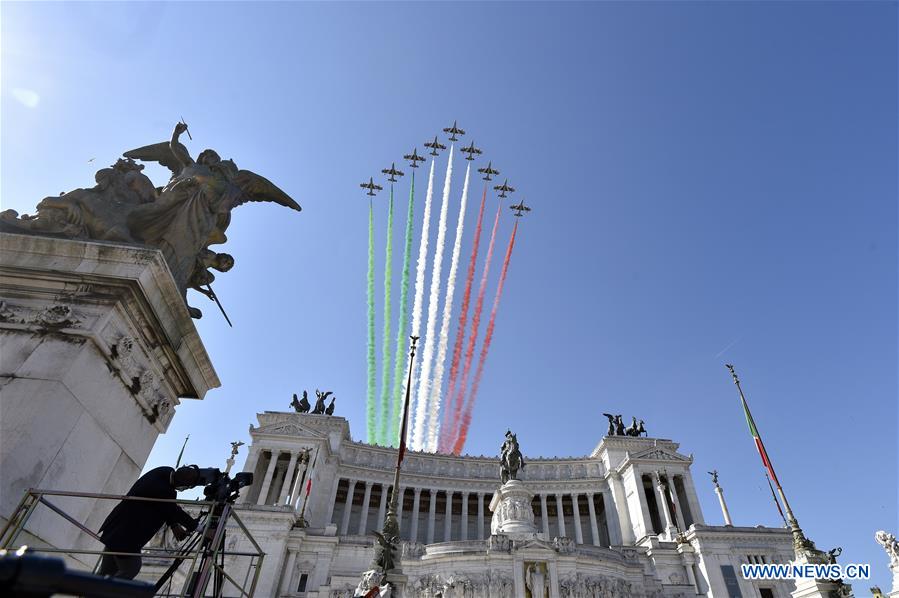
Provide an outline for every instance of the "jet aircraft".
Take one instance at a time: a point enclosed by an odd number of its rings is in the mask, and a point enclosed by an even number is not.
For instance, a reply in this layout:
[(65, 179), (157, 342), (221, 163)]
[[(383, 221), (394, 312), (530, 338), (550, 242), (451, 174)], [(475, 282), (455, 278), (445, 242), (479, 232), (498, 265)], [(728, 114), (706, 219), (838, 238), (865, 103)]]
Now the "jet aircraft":
[(498, 170), (492, 169), (492, 162), (488, 162), (487, 167), (483, 168), (479, 168), (477, 171), (485, 175), (483, 178), (486, 182), (492, 180), (492, 175), (496, 175), (500, 173)]
[(360, 187), (368, 189), (366, 195), (373, 196), (377, 193), (375, 192), (382, 190), (382, 187), (374, 183), (371, 176), (369, 182), (360, 183)]
[(510, 206), (509, 210), (510, 209), (517, 212), (513, 215), (517, 217), (521, 217), (525, 214), (523, 213), (531, 211), (531, 208), (525, 205), (524, 200), (518, 203), (520, 204)]
[(508, 179), (506, 179), (502, 185), (493, 186), (495, 191), (500, 191), (499, 197), (503, 198), (507, 197), (507, 193), (511, 193), (515, 191), (515, 188), (508, 185)]
[(410, 167), (417, 168), (418, 166), (417, 162), (421, 161), (422, 162), (426, 161), (425, 158), (418, 156), (417, 152), (417, 148), (414, 148), (412, 153), (404, 155), (403, 158), (410, 161)]
[(432, 142), (427, 142), (423, 145), (426, 147), (431, 148), (430, 154), (434, 156), (438, 156), (438, 150), (442, 150), (447, 149), (445, 145), (439, 143), (437, 136), (436, 135)]
[(381, 173), (388, 175), (388, 182), (397, 182), (398, 179), (394, 177), (400, 176), (404, 176), (404, 173), (395, 169), (395, 163), (392, 163), (391, 167), (387, 169), (382, 169)]
[(458, 141), (456, 135), (464, 135), (465, 131), (457, 127), (457, 123), (454, 119), (454, 122), (452, 126), (447, 128), (444, 128), (443, 131), (450, 134), (449, 141)]
[(476, 148), (473, 142), (467, 147), (462, 148), (460, 152), (468, 154), (465, 159), (470, 161), (474, 160), (474, 155), (479, 155), (483, 152), (478, 148)]

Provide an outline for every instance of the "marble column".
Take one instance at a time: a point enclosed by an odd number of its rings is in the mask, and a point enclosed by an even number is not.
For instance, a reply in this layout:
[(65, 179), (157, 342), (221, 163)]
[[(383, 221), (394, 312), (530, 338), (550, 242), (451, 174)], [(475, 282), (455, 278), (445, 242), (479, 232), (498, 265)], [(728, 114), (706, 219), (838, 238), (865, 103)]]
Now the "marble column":
[(444, 530), (443, 541), (447, 542), (452, 540), (452, 506), (454, 493), (448, 490), (445, 494), (446, 498), (445, 509)]
[[(246, 462), (245, 462), (243, 471), (246, 472), (254, 473), (262, 450), (255, 446), (251, 446)], [(246, 490), (241, 493), (238, 503), (245, 503), (249, 502), (250, 492)]]
[(437, 492), (433, 489), (429, 489), (429, 496), (430, 498), (429, 503), (428, 524), (426, 538), (426, 543), (431, 544), (434, 542), (434, 538), (436, 513), (436, 496)]
[(543, 532), (548, 540), (550, 536), (547, 503), (547, 498), (546, 494), (540, 494), (541, 512), (541, 519)]
[(340, 535), (344, 536), (348, 534), (349, 525), (355, 490), (357, 484), (357, 480), (350, 480), (347, 492), (346, 500), (340, 528)]
[(286, 564), (281, 576), (279, 577), (278, 594), (285, 593), (291, 593), (291, 586), (296, 559), (296, 552), (292, 551), (288, 549)]
[(337, 500), (337, 495), (341, 478), (337, 475), (335, 475), (331, 491), (329, 495), (330, 498), (328, 504), (327, 516), (326, 517), (325, 522), (329, 524), (334, 523), (333, 519)]
[[(635, 536), (626, 494), (622, 478), (620, 474), (616, 471), (609, 471), (610, 486), (615, 507), (610, 511), (607, 507), (607, 521), (609, 512), (615, 515), (618, 522), (618, 527), (620, 534), (621, 544), (633, 544), (635, 541)], [(642, 492), (642, 481), (638, 487), (638, 491)]]
[(586, 495), (588, 503), (588, 509), (590, 521), (592, 538), (593, 545), (597, 546), (601, 545), (594, 502), (594, 493), (589, 493)]
[(414, 542), (417, 542), (419, 519), (421, 488), (414, 488), (414, 495), (412, 512), (411, 517), (411, 525), (409, 539)]
[(468, 510), (469, 492), (463, 492), (462, 495), (461, 518), (461, 531), (460, 538), (463, 542), (468, 540)]
[(478, 496), (477, 505), (478, 503), (478, 523), (477, 528), (478, 532), (477, 534), (478, 540), (484, 540), (484, 495), (479, 492), (477, 496)]
[(290, 459), (285, 474), (284, 480), (281, 487), (280, 498), (277, 504), (286, 506), (289, 505), (290, 494), (292, 489), (294, 471), (297, 461), (299, 455), (297, 451), (290, 451)]
[(673, 523), (666, 495), (666, 490), (659, 474), (654, 471), (653, 476), (655, 481), (656, 493), (656, 499), (659, 504), (663, 518), (664, 533), (666, 534), (669, 540), (672, 540), (676, 534), (676, 529)]
[(603, 490), (601, 494), (604, 508), (604, 523), (608, 540), (610, 545), (622, 545), (624, 542), (621, 532), (621, 526), (619, 522), (619, 516), (615, 506), (614, 500), (609, 490)]
[(386, 512), (386, 508), (388, 495), (388, 486), (385, 484), (381, 484), (381, 493), (379, 505), (376, 529), (380, 531), (383, 527)]
[(280, 452), (279, 450), (274, 449), (270, 451), (270, 461), (269, 461), (257, 501), (257, 505), (266, 505), (266, 498), (269, 492)]
[(579, 503), (579, 494), (572, 494), (570, 497), (572, 502), (574, 523), (575, 527), (575, 539), (577, 544), (583, 544), (583, 538), (582, 527), (580, 518)]
[(362, 510), (359, 523), (358, 532), (359, 535), (367, 535), (367, 527), (370, 504), (371, 491), (373, 483), (368, 480), (365, 484), (365, 488), (363, 500)]
[(567, 536), (565, 525), (562, 497), (561, 493), (555, 495), (557, 509), (557, 513), (558, 533), (559, 537), (563, 537)]
[(668, 477), (668, 491), (675, 509), (675, 518), (677, 526), (680, 531), (686, 531), (686, 525), (682, 510), (674, 484), (674, 480), (673, 477)]
[(725, 524), (725, 526), (733, 526), (732, 521), (724, 497), (723, 493), (723, 489), (718, 485), (716, 485), (715, 490), (717, 496), (719, 500)]

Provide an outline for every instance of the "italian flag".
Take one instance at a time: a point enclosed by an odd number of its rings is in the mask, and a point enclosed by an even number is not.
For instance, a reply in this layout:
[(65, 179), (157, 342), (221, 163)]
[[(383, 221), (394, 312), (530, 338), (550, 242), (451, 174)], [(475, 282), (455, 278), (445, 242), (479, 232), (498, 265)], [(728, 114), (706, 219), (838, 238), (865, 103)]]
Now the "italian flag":
[(766, 468), (771, 479), (779, 489), (781, 487), (758, 431), (755, 424), (747, 403), (741, 394), (741, 402), (750, 432), (753, 437), (764, 467)]

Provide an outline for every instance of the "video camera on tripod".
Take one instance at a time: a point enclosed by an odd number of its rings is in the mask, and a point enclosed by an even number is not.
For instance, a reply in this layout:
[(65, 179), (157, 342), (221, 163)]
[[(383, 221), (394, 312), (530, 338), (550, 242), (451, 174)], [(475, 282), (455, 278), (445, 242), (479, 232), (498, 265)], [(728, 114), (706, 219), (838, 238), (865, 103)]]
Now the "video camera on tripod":
[(206, 500), (218, 503), (228, 503), (233, 504), (237, 498), (241, 489), (253, 483), (253, 472), (244, 472), (238, 473), (232, 478), (226, 473), (221, 472), (218, 468), (203, 468), (198, 470), (198, 485), (204, 486), (203, 493)]

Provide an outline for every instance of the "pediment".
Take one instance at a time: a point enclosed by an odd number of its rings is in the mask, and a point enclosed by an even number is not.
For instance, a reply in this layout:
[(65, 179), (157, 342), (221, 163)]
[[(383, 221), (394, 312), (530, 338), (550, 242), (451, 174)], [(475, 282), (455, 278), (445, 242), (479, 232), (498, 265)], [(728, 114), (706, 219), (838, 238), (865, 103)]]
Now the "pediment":
[(633, 460), (642, 460), (667, 461), (688, 463), (692, 460), (673, 451), (667, 450), (657, 447), (653, 447), (642, 452), (631, 454), (630, 457)]
[(279, 422), (252, 429), (255, 434), (263, 434), (287, 436), (302, 436), (318, 438), (324, 437), (324, 434), (316, 430), (301, 425), (294, 422), (286, 421), (288, 422)]

